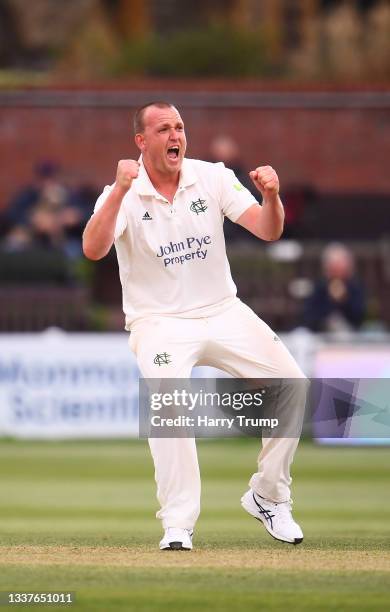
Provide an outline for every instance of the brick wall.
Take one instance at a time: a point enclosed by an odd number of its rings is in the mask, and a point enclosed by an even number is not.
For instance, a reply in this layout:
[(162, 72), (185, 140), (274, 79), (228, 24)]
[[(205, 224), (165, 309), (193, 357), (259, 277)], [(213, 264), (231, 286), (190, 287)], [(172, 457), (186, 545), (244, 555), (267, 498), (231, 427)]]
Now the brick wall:
[(237, 88), (228, 83), (214, 91), (194, 82), (180, 88), (177, 83), (164, 90), (162, 84), (107, 90), (39, 90), (0, 93), (0, 131), (1, 153), (0, 176), (0, 208), (4, 207), (11, 194), (31, 179), (33, 163), (43, 159), (54, 159), (62, 163), (70, 181), (91, 183), (99, 188), (113, 180), (118, 158), (137, 156), (131, 133), (131, 114), (134, 107), (151, 99), (163, 97), (178, 104), (185, 120), (189, 144), (188, 157), (207, 158), (210, 139), (222, 133), (230, 133), (240, 145), (243, 165), (248, 171), (256, 165), (269, 163), (278, 170), (283, 185), (298, 183), (310, 185), (321, 192), (362, 193), (390, 193), (390, 173), (388, 169), (388, 150), (390, 118), (388, 92), (350, 91), (327, 92), (321, 91), (262, 91), (258, 88)]

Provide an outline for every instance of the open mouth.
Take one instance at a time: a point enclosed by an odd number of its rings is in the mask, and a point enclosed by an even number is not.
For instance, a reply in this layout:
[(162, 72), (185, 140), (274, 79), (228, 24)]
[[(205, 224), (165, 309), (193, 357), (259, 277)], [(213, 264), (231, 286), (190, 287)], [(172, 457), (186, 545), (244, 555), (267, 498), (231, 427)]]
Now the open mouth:
[(169, 159), (174, 160), (178, 159), (179, 155), (179, 146), (171, 146), (173, 147), (169, 147), (167, 151), (167, 155)]

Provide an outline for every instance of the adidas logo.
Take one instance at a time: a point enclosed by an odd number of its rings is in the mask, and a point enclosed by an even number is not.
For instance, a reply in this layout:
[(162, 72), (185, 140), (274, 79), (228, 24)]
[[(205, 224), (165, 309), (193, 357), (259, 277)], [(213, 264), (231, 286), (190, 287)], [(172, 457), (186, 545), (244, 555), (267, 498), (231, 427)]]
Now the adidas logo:
[(147, 211), (142, 218), (142, 220), (151, 220), (153, 219)]

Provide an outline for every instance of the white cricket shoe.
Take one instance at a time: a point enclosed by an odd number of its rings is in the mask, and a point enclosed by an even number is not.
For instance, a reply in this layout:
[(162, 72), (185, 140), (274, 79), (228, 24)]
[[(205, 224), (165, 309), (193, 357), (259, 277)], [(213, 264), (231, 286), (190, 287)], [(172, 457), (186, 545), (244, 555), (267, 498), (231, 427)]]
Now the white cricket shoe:
[(251, 488), (242, 496), (241, 501), (242, 507), (255, 518), (261, 521), (271, 536), (278, 540), (294, 544), (300, 544), (303, 540), (303, 534), (299, 525), (294, 521), (291, 513), (292, 503), (291, 501), (281, 503), (277, 503), (267, 500), (256, 493)]
[(192, 542), (193, 531), (188, 529), (176, 528), (171, 527), (166, 529), (165, 530), (164, 536), (160, 543), (160, 550), (192, 550), (193, 547)]

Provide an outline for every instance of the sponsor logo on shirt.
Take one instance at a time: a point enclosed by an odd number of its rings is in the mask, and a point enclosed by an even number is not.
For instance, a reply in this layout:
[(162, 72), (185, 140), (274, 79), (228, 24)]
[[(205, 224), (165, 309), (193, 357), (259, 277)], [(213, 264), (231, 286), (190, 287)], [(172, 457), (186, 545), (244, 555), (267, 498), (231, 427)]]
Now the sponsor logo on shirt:
[(143, 217), (142, 218), (143, 221), (153, 220), (153, 219), (150, 214), (146, 211)]
[(206, 211), (208, 207), (205, 203), (206, 201), (199, 198), (198, 200), (192, 202), (189, 209), (197, 215), (201, 213)]
[(233, 186), (235, 190), (240, 191), (244, 190), (245, 188), (239, 181), (237, 184), (236, 182)]
[[(212, 244), (211, 237), (207, 235), (199, 238), (192, 236), (188, 237), (184, 240), (177, 242), (171, 241), (167, 244), (159, 246), (156, 256), (162, 259), (165, 267), (175, 264), (183, 264), (188, 261), (195, 260), (205, 260), (207, 256), (208, 251), (207, 247)], [(175, 256), (174, 253), (181, 253)]]

